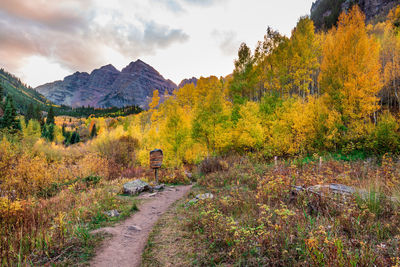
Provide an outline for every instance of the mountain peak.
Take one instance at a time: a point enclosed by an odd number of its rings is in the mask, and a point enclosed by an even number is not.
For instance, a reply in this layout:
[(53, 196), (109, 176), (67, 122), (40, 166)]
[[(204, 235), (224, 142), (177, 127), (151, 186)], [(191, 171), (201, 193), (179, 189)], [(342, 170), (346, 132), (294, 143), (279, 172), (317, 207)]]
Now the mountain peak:
[(135, 61), (132, 61), (129, 65), (122, 69), (121, 73), (136, 73), (140, 72), (144, 70), (147, 70), (156, 74), (159, 75), (158, 71), (157, 71), (152, 67), (143, 61), (139, 59)]
[(69, 105), (74, 107), (85, 106), (89, 105), (95, 107), (113, 107), (111, 106), (121, 107), (131, 105), (138, 105), (142, 107), (146, 107), (149, 100), (153, 94), (153, 90), (159, 90), (160, 94), (171, 94), (177, 86), (171, 81), (164, 78), (151, 66), (139, 59), (119, 71), (111, 64), (106, 65), (92, 71), (90, 74), (78, 72), (72, 75), (65, 77), (63, 81), (59, 81), (47, 84), (37, 87), (37, 90), (49, 99), (53, 101), (57, 104)]
[(191, 78), (182, 80), (178, 86), (178, 88), (181, 88), (187, 84), (194, 84), (192, 85), (197, 86), (197, 81), (199, 80), (195, 77), (193, 77)]
[(108, 65), (103, 66), (98, 69), (101, 70), (116, 72), (119, 72), (112, 64), (108, 64)]

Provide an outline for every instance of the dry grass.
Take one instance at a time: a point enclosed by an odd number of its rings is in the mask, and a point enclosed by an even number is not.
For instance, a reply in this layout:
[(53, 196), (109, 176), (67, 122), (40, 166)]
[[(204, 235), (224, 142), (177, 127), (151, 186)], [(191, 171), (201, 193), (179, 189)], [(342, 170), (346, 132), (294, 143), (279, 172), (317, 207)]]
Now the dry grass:
[(191, 266), (196, 252), (197, 252), (191, 239), (192, 233), (181, 222), (186, 220), (183, 206), (186, 201), (186, 199), (177, 202), (163, 215), (154, 228), (150, 236), (142, 258), (142, 267), (175, 266)]

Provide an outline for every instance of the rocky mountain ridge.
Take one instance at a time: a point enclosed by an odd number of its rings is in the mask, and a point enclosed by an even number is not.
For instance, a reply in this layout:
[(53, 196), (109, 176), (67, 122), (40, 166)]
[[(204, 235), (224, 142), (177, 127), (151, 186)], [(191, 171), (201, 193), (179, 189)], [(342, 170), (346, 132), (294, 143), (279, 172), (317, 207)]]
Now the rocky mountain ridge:
[(130, 105), (137, 105), (145, 109), (155, 90), (159, 90), (160, 95), (171, 94), (178, 86), (170, 80), (165, 79), (161, 74), (152, 67), (140, 60), (131, 63), (120, 71), (110, 64), (94, 70), (90, 74), (85, 72), (77, 72), (64, 78), (62, 81), (57, 81), (39, 86), (35, 89), (47, 98), (57, 104), (75, 107), (87, 106), (96, 107), (122, 107)]
[(366, 21), (380, 20), (387, 15), (390, 10), (397, 5), (400, 4), (400, 0), (317, 0), (312, 4), (311, 11), (311, 19), (313, 20), (317, 30), (323, 29), (324, 30), (330, 29), (334, 25), (335, 25), (341, 12), (349, 10), (354, 4), (358, 4), (366, 16)]

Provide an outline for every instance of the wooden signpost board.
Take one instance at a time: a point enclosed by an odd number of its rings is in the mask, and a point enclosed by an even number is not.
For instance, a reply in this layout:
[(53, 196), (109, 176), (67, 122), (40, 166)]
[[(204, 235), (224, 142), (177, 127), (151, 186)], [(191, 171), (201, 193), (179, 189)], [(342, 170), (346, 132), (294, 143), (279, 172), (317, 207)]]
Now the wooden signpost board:
[(156, 149), (151, 151), (150, 152), (150, 167), (155, 170), (155, 178), (157, 185), (158, 183), (158, 169), (161, 168), (162, 163), (163, 159), (163, 153), (161, 149)]

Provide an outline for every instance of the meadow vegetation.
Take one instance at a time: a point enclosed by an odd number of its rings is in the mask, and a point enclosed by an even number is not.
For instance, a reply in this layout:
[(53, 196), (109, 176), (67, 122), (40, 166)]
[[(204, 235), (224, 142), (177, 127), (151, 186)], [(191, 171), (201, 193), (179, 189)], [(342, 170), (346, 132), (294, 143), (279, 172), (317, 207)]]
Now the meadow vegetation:
[[(308, 162), (296, 160), (285, 161), (269, 164), (244, 157), (235, 156), (226, 158), (214, 158), (213, 167), (219, 164), (233, 166), (224, 170), (209, 167), (207, 174), (201, 172), (197, 177), (197, 185), (189, 199), (200, 193), (211, 192), (215, 198), (203, 200), (191, 205), (180, 203), (173, 210), (179, 220), (167, 217), (161, 220), (155, 228), (155, 238), (151, 238), (145, 252), (143, 260), (144, 266), (163, 266), (163, 263), (175, 262), (178, 267), (180, 262), (189, 262), (195, 266), (397, 266), (400, 262), (399, 254), (400, 231), (399, 194), (400, 184), (399, 161), (395, 162), (389, 157), (384, 157), (379, 163), (372, 160), (342, 161), (326, 158), (321, 164), (317, 157)], [(344, 184), (363, 190), (353, 195), (320, 194), (314, 191), (296, 191), (295, 186), (307, 186), (332, 183)], [(180, 240), (175, 243), (170, 241), (172, 249), (164, 244), (171, 239), (171, 231), (177, 233), (172, 239)], [(158, 256), (168, 254), (169, 260)]]

